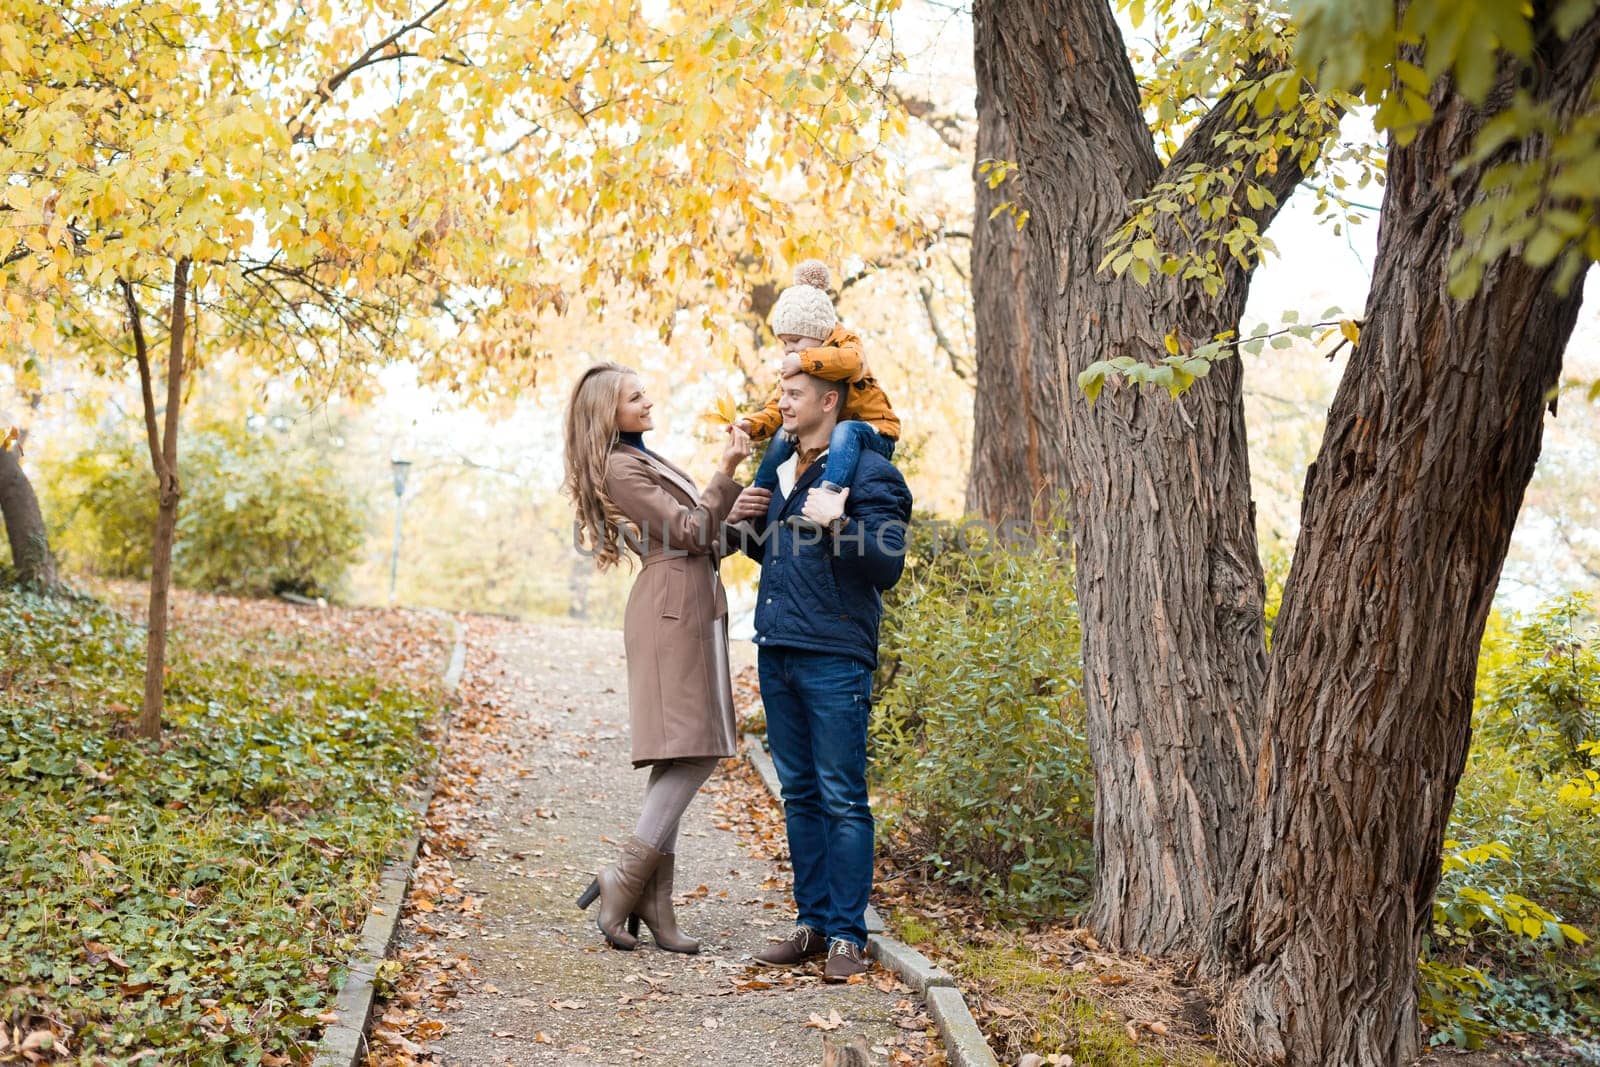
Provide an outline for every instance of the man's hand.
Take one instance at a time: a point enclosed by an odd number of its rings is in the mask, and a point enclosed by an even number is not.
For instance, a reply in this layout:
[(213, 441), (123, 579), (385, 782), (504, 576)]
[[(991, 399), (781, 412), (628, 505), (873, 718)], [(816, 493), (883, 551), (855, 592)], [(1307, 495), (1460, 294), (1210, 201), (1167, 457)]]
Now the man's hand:
[(743, 490), (730, 511), (727, 522), (736, 523), (763, 517), (767, 514), (772, 495), (770, 490), (752, 486)]
[(798, 354), (791, 353), (786, 355), (783, 360), (780, 369), (781, 377), (786, 379), (795, 375), (802, 373), (802, 366)]
[(814, 487), (808, 491), (802, 510), (802, 516), (821, 526), (831, 526), (841, 521), (843, 516), (845, 503), (850, 491), (849, 487), (844, 487), (836, 491), (825, 490), (819, 487)]

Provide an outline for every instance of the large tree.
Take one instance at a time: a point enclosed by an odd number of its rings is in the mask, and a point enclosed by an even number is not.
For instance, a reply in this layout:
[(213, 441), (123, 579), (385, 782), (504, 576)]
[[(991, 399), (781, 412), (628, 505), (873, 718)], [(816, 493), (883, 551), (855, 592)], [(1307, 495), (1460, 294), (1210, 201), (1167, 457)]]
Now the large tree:
[[(1195, 950), (1240, 844), (1241, 816), (1249, 796), (1258, 723), (1255, 698), (1265, 674), (1262, 573), (1254, 529), (1239, 361), (1164, 364), (1167, 376), (1208, 373), (1201, 383), (1176, 401), (1122, 385), (1108, 389), (1093, 408), (1084, 392), (1068, 390), (1056, 420), (1071, 484), (1091, 752), (1097, 769), (1095, 831), (1097, 878), (1090, 921), (1110, 943), (1154, 953)], [(975, 9), (979, 71), (989, 71), (1003, 122), (1014, 139), (1025, 185), (1032, 293), (1051, 303), (1032, 320), (1043, 356), (1059, 360), (1068, 381), (1098, 362), (1188, 351), (1238, 327), (1256, 254), (1247, 244), (1232, 256), (1207, 231), (1259, 233), (1302, 179), (1337, 120), (1337, 108), (1283, 77), (1290, 57), (1279, 25), (1234, 25), (1213, 53), (1235, 52), (1234, 66), (1180, 103), (1210, 102), (1180, 146), (1165, 152), (1152, 134), (1122, 35), (1106, 0), (1052, 0), (1033, 4), (979, 2)], [(1107, 245), (1126, 231), (1137, 206), (1152, 222), (1111, 272), (1100, 270)], [(1274, 133), (1280, 119), (1306, 149), (1289, 152)], [(1149, 267), (1160, 239), (1172, 249), (1170, 269)]]
[[(1553, 137), (1600, 119), (1600, 22), (1591, 9), (1562, 28), (1553, 5), (1536, 5), (1529, 42), (1538, 64), (1491, 53), (1490, 80), (1469, 97), (1462, 73), (1441, 81), (1427, 98), (1427, 118), (1399, 132), (1392, 150), (1367, 318), (1329, 414), (1323, 444), (1306, 480), (1299, 540), (1274, 631), (1243, 860), (1215, 918), (1211, 962), (1235, 982), (1224, 1008), (1223, 1031), (1232, 1044), (1257, 1062), (1407, 1064), (1419, 1053), (1415, 966), (1439, 879), (1441, 848), (1469, 745), (1475, 673), (1480, 640), (1579, 309), (1582, 226), (1564, 236), (1578, 239), (1577, 257), (1564, 256), (1566, 241), (1530, 248), (1544, 217), (1578, 206), (1555, 165), (1537, 182), (1524, 239), (1501, 245), (1490, 218), (1509, 189), (1496, 178), (1550, 158)], [(1538, 110), (1553, 121), (1485, 140), (1515, 107)], [(1427, 63), (1417, 49), (1405, 48), (1398, 61)]]
[[(1103, 0), (1063, 0), (1041, 5), (979, 4), (1031, 200), (1035, 266), (1056, 279), (1054, 343), (1087, 389), (1069, 400), (1065, 428), (1074, 495), (1091, 750), (1096, 762), (1098, 877), (1090, 922), (1113, 944), (1150, 952), (1206, 952), (1211, 968), (1232, 980), (1222, 1027), (1233, 1052), (1252, 1062), (1387, 1064), (1406, 1063), (1418, 1050), (1414, 967), (1438, 876), (1441, 839), (1467, 748), (1476, 649), (1579, 302), (1574, 281), (1595, 252), (1594, 195), (1597, 39), (1600, 23), (1589, 0), (1521, 9), (1516, 3), (1305, 5), (1320, 46), (1297, 70), (1274, 47), (1239, 50), (1240, 76), (1219, 79), (1212, 103), (1162, 169), (1119, 31)], [(1218, 202), (1192, 176), (1221, 173), (1260, 136), (1250, 125), (1280, 106), (1288, 118), (1319, 100), (1284, 82), (1302, 71), (1366, 90), (1394, 144), (1371, 297), (1318, 460), (1308, 475), (1301, 534), (1269, 658), (1263, 643), (1238, 360), (1227, 358), (1263, 227), (1303, 172), (1278, 157), (1256, 192), (1236, 186)], [(1221, 213), (1215, 272), (1189, 243)], [(1212, 13), (1260, 28), (1273, 11), (1218, 3)], [(1399, 45), (1432, 36), (1451, 44), (1421, 55)], [(1366, 40), (1349, 23), (1375, 22)]]

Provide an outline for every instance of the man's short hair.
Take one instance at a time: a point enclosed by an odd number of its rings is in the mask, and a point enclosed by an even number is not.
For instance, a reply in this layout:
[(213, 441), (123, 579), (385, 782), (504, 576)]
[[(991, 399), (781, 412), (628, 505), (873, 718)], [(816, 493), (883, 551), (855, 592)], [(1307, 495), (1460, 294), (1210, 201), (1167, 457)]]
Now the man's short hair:
[(815, 394), (820, 401), (829, 391), (839, 394), (834, 411), (841, 412), (846, 399), (846, 382), (830, 380), (808, 374), (804, 376), (811, 382)]

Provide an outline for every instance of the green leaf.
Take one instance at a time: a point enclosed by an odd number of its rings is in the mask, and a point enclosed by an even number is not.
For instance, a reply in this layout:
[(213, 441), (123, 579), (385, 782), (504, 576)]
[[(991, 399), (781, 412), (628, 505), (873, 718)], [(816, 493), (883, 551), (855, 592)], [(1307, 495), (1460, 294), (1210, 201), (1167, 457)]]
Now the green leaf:
[(1568, 239), (1555, 228), (1543, 225), (1526, 245), (1524, 255), (1529, 264), (1535, 266), (1545, 266), (1552, 262), (1565, 246)]
[(1105, 377), (1111, 368), (1104, 360), (1092, 364), (1079, 374), (1077, 381), (1080, 390), (1084, 393), (1091, 409), (1104, 386)]

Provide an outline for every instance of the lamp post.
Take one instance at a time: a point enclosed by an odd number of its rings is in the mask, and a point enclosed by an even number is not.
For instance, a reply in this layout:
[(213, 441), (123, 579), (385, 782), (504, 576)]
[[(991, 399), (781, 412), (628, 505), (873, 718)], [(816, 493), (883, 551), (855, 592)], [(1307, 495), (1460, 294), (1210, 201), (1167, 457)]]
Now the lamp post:
[(401, 545), (403, 502), (411, 461), (395, 457), (390, 460), (396, 504), (394, 540), (391, 558), (391, 568), (389, 594), (389, 603), (392, 608), (397, 602), (397, 584), (398, 562)]

